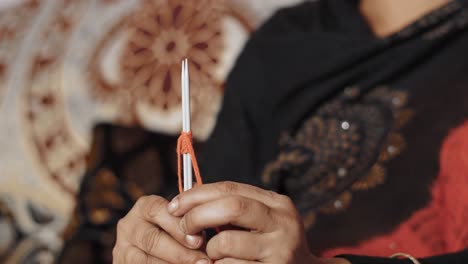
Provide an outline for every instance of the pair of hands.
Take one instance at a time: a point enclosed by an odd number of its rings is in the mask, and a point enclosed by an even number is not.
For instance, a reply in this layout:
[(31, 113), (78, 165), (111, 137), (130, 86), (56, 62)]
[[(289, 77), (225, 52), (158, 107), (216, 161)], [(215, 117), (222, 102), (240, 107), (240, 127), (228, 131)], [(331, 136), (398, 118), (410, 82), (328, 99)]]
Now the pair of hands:
[[(179, 195), (170, 202), (159, 196), (147, 196), (140, 198), (128, 214), (120, 220), (117, 226), (117, 240), (113, 252), (113, 263), (145, 263), (210, 264), (215, 260), (217, 264), (232, 263), (238, 264), (259, 263), (272, 263), (347, 264), (345, 260), (331, 259), (318, 259), (309, 252), (301, 219), (291, 200), (286, 196), (244, 184), (229, 182), (223, 182), (196, 187)], [(207, 242), (202, 234), (203, 229), (231, 225), (242, 228), (222, 231)]]

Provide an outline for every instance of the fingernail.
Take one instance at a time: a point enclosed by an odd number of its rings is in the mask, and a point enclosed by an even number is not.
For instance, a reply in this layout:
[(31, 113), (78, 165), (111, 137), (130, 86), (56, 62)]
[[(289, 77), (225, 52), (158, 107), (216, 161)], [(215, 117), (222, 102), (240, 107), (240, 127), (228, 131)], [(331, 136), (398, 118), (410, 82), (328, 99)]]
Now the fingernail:
[(197, 261), (196, 264), (208, 264), (211, 262), (209, 260), (205, 259), (201, 259)]
[(197, 247), (201, 246), (202, 240), (200, 237), (190, 235), (186, 235), (185, 238), (186, 242), (192, 247), (195, 248), (199, 248)]
[(168, 205), (168, 212), (171, 213), (175, 212), (179, 207), (179, 203), (178, 198), (174, 198)]

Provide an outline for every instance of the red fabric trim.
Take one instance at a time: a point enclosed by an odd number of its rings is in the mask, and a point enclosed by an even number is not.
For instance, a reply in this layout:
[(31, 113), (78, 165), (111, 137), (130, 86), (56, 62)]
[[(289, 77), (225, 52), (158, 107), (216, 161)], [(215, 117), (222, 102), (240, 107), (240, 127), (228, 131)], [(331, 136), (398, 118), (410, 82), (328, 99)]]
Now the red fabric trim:
[(417, 257), (422, 257), (458, 251), (468, 247), (468, 121), (460, 127), (452, 131), (446, 139), (442, 147), (440, 155), (440, 173), (432, 188), (433, 199), (428, 207), (414, 213), (410, 218), (391, 233), (365, 241), (355, 247), (348, 247), (326, 250), (323, 255), (327, 257), (343, 254), (349, 254), (383, 256), (388, 256), (396, 252), (405, 252)]

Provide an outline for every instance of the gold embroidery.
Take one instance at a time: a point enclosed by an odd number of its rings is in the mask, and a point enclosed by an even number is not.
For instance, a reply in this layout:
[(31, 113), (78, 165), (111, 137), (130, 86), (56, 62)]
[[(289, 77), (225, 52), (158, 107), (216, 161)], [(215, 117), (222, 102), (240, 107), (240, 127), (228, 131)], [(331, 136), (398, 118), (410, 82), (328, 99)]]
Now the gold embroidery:
[(380, 165), (379, 164), (375, 164), (369, 171), (367, 175), (352, 185), (352, 190), (367, 190), (375, 187), (383, 183), (385, 180), (386, 173), (384, 168)]
[(412, 110), (406, 109), (404, 109), (396, 113), (395, 114), (395, 119), (394, 126), (396, 129), (400, 129), (401, 128), (408, 123), (411, 118), (413, 117), (414, 113)]
[(358, 87), (352, 87), (345, 89), (343, 95), (324, 105), (317, 110), (312, 117), (306, 120), (293, 138), (285, 135), (280, 140), (281, 152), (274, 161), (266, 165), (262, 177), (264, 183), (269, 187), (274, 188), (281, 185), (296, 203), (303, 216), (305, 226), (310, 228), (315, 222), (318, 214), (335, 214), (345, 211), (351, 204), (353, 192), (372, 189), (384, 183), (386, 175), (386, 163), (400, 154), (406, 146), (405, 141), (399, 130), (408, 123), (414, 114), (412, 110), (406, 108), (408, 101), (408, 94), (404, 91), (391, 89), (385, 86), (380, 86), (360, 98)]
[(387, 138), (387, 142), (381, 152), (379, 157), (379, 161), (387, 161), (397, 156), (404, 149), (406, 145), (404, 140), (402, 136), (400, 134), (396, 133), (390, 133)]
[(307, 229), (312, 226), (313, 226), (316, 220), (316, 213), (312, 212), (307, 212), (303, 218), (303, 222), (306, 229), (307, 227)]
[(284, 153), (280, 153), (278, 157), (277, 162), (269, 164), (265, 169), (263, 174), (262, 177), (263, 182), (270, 182), (271, 180), (271, 175), (274, 170), (279, 170), (281, 164), (287, 164), (285, 163), (294, 164), (300, 164), (304, 162), (305, 160), (305, 156), (302, 156), (300, 152), (298, 151), (292, 151), (294, 152)]
[(342, 194), (334, 201), (332, 201), (321, 207), (319, 208), (320, 212), (327, 214), (336, 214), (344, 210), (349, 207), (350, 204), (352, 199), (352, 195), (351, 192), (347, 191)]

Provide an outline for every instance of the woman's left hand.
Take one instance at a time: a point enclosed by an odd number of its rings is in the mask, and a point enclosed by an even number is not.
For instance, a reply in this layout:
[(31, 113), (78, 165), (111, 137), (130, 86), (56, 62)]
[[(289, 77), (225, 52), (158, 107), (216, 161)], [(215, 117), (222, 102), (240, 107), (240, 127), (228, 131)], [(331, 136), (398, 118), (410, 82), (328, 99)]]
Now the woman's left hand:
[(168, 211), (175, 216), (183, 216), (179, 225), (182, 231), (188, 235), (198, 234), (205, 229), (230, 225), (242, 228), (244, 230), (226, 230), (222, 231), (208, 241), (206, 248), (207, 255), (218, 264), (225, 263), (307, 263), (311, 264), (323, 262), (312, 255), (309, 251), (306, 240), (302, 221), (292, 201), (286, 196), (249, 185), (231, 182), (219, 182), (221, 183), (207, 184), (194, 188), (179, 195), (168, 204)]

